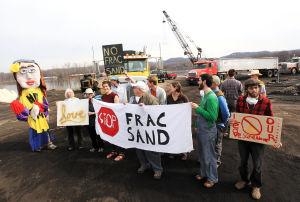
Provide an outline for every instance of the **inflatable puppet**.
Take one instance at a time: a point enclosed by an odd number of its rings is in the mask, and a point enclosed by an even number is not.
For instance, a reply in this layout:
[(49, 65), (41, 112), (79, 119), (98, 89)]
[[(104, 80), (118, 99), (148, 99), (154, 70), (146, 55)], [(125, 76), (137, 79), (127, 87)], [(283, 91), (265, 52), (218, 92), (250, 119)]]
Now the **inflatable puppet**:
[(39, 65), (33, 60), (18, 60), (11, 65), (10, 69), (16, 81), (17, 88), (18, 94), (18, 98), (10, 103), (11, 108), (16, 114), (17, 119), (21, 121), (27, 121), (29, 128), (29, 141), (32, 151), (40, 152), (43, 148), (51, 149), (55, 149), (56, 147), (52, 142), (53, 136), (49, 134), (49, 126), (47, 121), (48, 111), (48, 103), (46, 97), (46, 86)]

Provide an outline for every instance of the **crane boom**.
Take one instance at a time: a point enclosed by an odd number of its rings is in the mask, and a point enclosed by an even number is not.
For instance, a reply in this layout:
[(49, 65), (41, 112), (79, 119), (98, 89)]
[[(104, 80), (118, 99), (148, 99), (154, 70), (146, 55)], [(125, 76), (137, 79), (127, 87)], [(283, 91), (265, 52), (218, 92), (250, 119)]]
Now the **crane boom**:
[(174, 33), (176, 37), (184, 51), (184, 55), (187, 55), (192, 63), (196, 62), (197, 60), (197, 59), (192, 52), (188, 44), (179, 30), (176, 24), (170, 17), (167, 13), (166, 11), (163, 11), (164, 16), (165, 14), (166, 19), (168, 22), (171, 28), (171, 29)]

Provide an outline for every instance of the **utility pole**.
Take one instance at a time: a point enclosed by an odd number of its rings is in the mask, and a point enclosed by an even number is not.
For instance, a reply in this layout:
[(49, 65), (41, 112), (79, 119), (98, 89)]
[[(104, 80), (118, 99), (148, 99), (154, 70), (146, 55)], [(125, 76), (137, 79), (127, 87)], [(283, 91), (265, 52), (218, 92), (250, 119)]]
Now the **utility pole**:
[(159, 50), (160, 54), (159, 59), (160, 60), (159, 65), (160, 69), (163, 69), (163, 62), (161, 54), (161, 43), (159, 43)]
[(94, 68), (95, 66), (97, 73), (98, 71), (98, 75), (100, 75), (100, 71), (98, 63), (95, 59), (94, 49), (92, 45), (92, 50), (93, 60)]

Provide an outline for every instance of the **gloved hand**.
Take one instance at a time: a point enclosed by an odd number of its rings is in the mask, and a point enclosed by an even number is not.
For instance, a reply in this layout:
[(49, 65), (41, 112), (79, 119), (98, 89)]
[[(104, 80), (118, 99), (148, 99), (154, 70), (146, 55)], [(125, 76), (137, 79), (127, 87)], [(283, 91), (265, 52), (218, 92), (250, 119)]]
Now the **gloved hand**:
[(19, 114), (25, 109), (24, 105), (18, 100), (15, 100), (11, 102), (10, 105), (10, 106), (13, 112), (14, 111), (17, 115)]
[(39, 107), (39, 111), (42, 112), (44, 112), (44, 108), (43, 104), (42, 104), (37, 101), (36, 101), (33, 103)]
[(40, 109), (38, 105), (34, 104), (33, 105), (33, 106), (30, 112), (30, 114), (34, 120), (36, 120), (38, 115), (39, 115)]

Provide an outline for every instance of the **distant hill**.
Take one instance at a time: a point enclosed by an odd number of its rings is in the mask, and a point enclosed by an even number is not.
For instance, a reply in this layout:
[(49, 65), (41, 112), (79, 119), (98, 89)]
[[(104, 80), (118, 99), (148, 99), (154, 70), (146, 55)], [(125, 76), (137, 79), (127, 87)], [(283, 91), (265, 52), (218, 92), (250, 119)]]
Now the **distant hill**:
[(250, 52), (238, 52), (232, 53), (226, 56), (221, 57), (224, 58), (242, 58), (255, 57), (253, 58), (262, 57), (278, 57), (280, 63), (286, 61), (295, 55), (296, 56), (300, 56), (300, 49), (296, 49), (297, 50), (274, 51), (268, 51)]
[(187, 58), (181, 57), (177, 57), (175, 58), (171, 58), (163, 62), (164, 68), (171, 71), (177, 71), (191, 69), (193, 66), (189, 59)]

